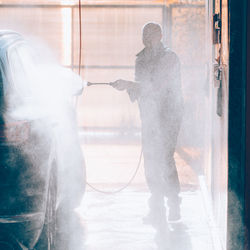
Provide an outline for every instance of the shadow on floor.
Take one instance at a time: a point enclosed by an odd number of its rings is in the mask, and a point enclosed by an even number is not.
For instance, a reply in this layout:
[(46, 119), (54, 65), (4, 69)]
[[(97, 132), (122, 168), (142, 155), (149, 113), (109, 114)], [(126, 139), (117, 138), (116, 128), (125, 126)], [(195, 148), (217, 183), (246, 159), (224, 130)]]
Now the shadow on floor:
[(155, 242), (157, 246), (157, 250), (192, 250), (192, 246), (190, 238), (187, 232), (187, 227), (182, 223), (167, 223), (164, 219), (160, 224), (156, 225), (152, 225), (156, 230)]

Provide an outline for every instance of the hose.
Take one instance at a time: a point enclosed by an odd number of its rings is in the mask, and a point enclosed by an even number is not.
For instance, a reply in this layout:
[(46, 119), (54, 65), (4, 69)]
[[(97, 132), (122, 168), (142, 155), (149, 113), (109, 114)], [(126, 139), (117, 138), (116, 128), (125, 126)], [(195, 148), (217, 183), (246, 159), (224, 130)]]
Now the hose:
[[(118, 193), (127, 188), (132, 182), (136, 176), (141, 164), (142, 156), (143, 153), (141, 149), (140, 157), (135, 170), (133, 174), (129, 180), (125, 185), (120, 188), (116, 190), (110, 191), (105, 191), (97, 188), (91, 184), (86, 181), (86, 184), (92, 189), (97, 192), (105, 194), (111, 194)], [(78, 3), (78, 7), (79, 13), (78, 11), (79, 23), (79, 61), (78, 70), (78, 74), (81, 75), (81, 67), (82, 49), (82, 28), (81, 24), (82, 16), (81, 4), (81, 0), (79, 0)], [(94, 84), (89, 83), (89, 87), (90, 85), (105, 84), (109, 84), (107, 83), (92, 83)], [(75, 106), (77, 106), (78, 99), (76, 96), (76, 99)]]
[(100, 193), (109, 194), (113, 194), (118, 193), (127, 188), (132, 182), (136, 176), (141, 164), (142, 156), (142, 149), (141, 151), (138, 163), (137, 162), (137, 166), (135, 170), (135, 171), (129, 180), (125, 185), (120, 188), (116, 190), (109, 191), (105, 191), (97, 188), (91, 184), (87, 182), (86, 183), (87, 185), (95, 191)]

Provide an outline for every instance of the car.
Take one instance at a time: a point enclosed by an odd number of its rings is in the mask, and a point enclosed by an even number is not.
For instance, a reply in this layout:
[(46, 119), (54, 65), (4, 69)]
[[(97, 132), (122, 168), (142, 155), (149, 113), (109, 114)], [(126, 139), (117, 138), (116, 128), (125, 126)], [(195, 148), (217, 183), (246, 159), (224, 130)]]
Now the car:
[(72, 104), (72, 96), (79, 95), (83, 88), (81, 78), (70, 70), (60, 66), (39, 49), (17, 32), (1, 29), (0, 34), (0, 248), (5, 250), (14, 249), (56, 249), (56, 238), (61, 225), (68, 222), (70, 216), (65, 216), (73, 211), (80, 203), (85, 190), (85, 163), (78, 136), (75, 110)]

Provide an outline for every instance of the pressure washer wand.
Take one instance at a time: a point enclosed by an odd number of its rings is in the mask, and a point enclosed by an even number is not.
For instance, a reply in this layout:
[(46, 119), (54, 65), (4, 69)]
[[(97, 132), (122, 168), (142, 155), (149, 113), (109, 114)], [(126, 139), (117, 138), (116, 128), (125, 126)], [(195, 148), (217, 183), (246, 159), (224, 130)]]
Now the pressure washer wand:
[(112, 85), (112, 82), (107, 82), (109, 83), (105, 82), (96, 82), (98, 83), (94, 82), (96, 83), (88, 82), (87, 82), (86, 86), (100, 85)]

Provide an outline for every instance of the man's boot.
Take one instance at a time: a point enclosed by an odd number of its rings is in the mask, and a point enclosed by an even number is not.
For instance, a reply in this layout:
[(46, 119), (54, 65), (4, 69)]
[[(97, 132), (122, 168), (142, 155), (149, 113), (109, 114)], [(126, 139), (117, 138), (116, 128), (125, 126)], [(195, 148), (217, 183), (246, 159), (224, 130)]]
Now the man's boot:
[(143, 218), (143, 222), (146, 224), (150, 224), (155, 225), (159, 224), (163, 222), (166, 222), (166, 209), (164, 203), (164, 196), (152, 195), (151, 196), (148, 202), (149, 204), (149, 208), (150, 210), (147, 216)]
[(168, 205), (169, 209), (168, 220), (170, 222), (178, 222), (181, 218), (180, 208), (181, 198), (179, 197), (175, 197), (177, 198), (168, 199)]

